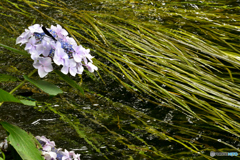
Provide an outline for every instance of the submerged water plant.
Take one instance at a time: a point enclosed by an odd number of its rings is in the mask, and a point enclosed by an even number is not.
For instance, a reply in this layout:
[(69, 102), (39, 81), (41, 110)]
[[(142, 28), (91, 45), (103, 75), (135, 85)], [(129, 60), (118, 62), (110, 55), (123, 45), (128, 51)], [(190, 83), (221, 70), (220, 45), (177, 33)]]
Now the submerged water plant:
[[(240, 126), (239, 121), (240, 114), (239, 59), (239, 17), (237, 13), (239, 9), (238, 2), (221, 0), (215, 1), (110, 1), (106, 3), (98, 1), (82, 2), (80, 6), (75, 2), (68, 3), (59, 0), (53, 1), (40, 0), (36, 2), (29, 0), (23, 0), (18, 2), (6, 0), (0, 3), (3, 12), (1, 16), (7, 22), (0, 25), (7, 32), (17, 37), (26, 25), (32, 25), (36, 21), (41, 20), (49, 24), (55, 23), (63, 26), (75, 41), (89, 47), (96, 58), (92, 62), (97, 66), (99, 75), (86, 72), (91, 77), (84, 84), (81, 79), (78, 84), (83, 84), (86, 93), (83, 105), (74, 98), (84, 99), (72, 89), (70, 94), (64, 95), (60, 98), (56, 97), (49, 104), (45, 104), (39, 99), (38, 103), (44, 104), (41, 111), (52, 111), (76, 131), (77, 136), (84, 140), (91, 149), (92, 156), (108, 159), (119, 157), (126, 159), (179, 159), (194, 158), (215, 159), (209, 155), (210, 151), (240, 151), (238, 147), (239, 143)], [(16, 21), (12, 15), (25, 17), (29, 20)], [(61, 102), (61, 107), (57, 108), (52, 106)], [(7, 16), (15, 21), (6, 20)], [(48, 37), (51, 41), (55, 42), (54, 38)], [(55, 38), (52, 32), (47, 29), (51, 35)], [(127, 96), (121, 100), (122, 94)], [(19, 29), (19, 23), (24, 27)], [(74, 89), (78, 86), (74, 82)], [(133, 99), (137, 103), (130, 103)], [(117, 90), (120, 94), (113, 93)], [(55, 60), (61, 64), (61, 60)], [(114, 88), (108, 90), (108, 86)], [(90, 104), (86, 105), (88, 99)], [(80, 49), (75, 47), (75, 51)]]

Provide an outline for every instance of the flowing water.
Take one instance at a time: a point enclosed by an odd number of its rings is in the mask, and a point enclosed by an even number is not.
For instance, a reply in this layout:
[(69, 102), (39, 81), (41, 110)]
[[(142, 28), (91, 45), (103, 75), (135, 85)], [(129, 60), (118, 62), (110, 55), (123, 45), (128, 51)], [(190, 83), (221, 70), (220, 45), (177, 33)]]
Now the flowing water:
[[(200, 121), (196, 118), (186, 114), (177, 109), (168, 108), (164, 100), (160, 106), (140, 98), (135, 94), (129, 91), (113, 77), (99, 70), (101, 77), (97, 73), (93, 78), (84, 72), (82, 76), (85, 90), (85, 96), (80, 95), (76, 90), (71, 88), (54, 74), (51, 74), (45, 79), (63, 89), (64, 93), (55, 97), (51, 97), (38, 89), (29, 83), (27, 83), (19, 89), (14, 94), (30, 92), (34, 93), (29, 97), (38, 101), (36, 108), (13, 103), (4, 103), (0, 108), (0, 119), (16, 125), (34, 135), (45, 136), (50, 139), (55, 141), (57, 147), (75, 151), (81, 154), (81, 159), (105, 159), (103, 154), (96, 152), (84, 139), (80, 137), (68, 122), (52, 111), (48, 108), (49, 106), (67, 116), (71, 122), (79, 126), (85, 133), (91, 141), (96, 142), (97, 147), (110, 159), (127, 159), (131, 156), (134, 159), (158, 159), (159, 157), (153, 154), (149, 153), (149, 157), (141, 153), (141, 148), (135, 152), (115, 138), (116, 133), (128, 139), (121, 140), (126, 143), (144, 146), (142, 139), (150, 146), (155, 147), (160, 151), (168, 155), (184, 152), (189, 158), (195, 158), (199, 155), (191, 152), (182, 145), (172, 141), (168, 141), (168, 137), (159, 138), (155, 131), (151, 134), (145, 130), (140, 125), (143, 119), (147, 126), (159, 126), (158, 129), (176, 138), (181, 137), (191, 143), (197, 142), (199, 146), (203, 146), (206, 150), (208, 155), (210, 149), (219, 149), (227, 146), (208, 139), (201, 135), (213, 136), (220, 141), (225, 141), (230, 144), (238, 147), (240, 144), (237, 137), (218, 130), (210, 130), (211, 126)], [(171, 18), (179, 18), (179, 23), (173, 25), (171, 19), (166, 19), (165, 16), (159, 14), (154, 8), (164, 8), (165, 5), (172, 3), (172, 7), (186, 12), (194, 10), (208, 11), (211, 12), (211, 5), (200, 6), (197, 1), (181, 1), (182, 5), (174, 6), (174, 2), (181, 2), (179, 1), (126, 1), (109, 0), (101, 2), (96, 0), (87, 1), (79, 0), (66, 0), (62, 2), (77, 10), (82, 10), (98, 12), (116, 15), (129, 20), (134, 20), (138, 19), (146, 23), (152, 24), (157, 23), (174, 28), (189, 27), (182, 17), (174, 16)], [(0, 47), (0, 73), (14, 76), (17, 81), (5, 82), (0, 83), (0, 88), (9, 92), (19, 84), (19, 80), (23, 80), (22, 75), (30, 73), (33, 69), (31, 59), (18, 55), (12, 53)], [(0, 16), (1, 21), (5, 24), (14, 24), (13, 28), (17, 26), (19, 31), (22, 31), (33, 23), (46, 24), (55, 24), (48, 19), (44, 18), (38, 13), (22, 1), (15, 1), (11, 0), (11, 2), (16, 2), (20, 5), (24, 5), (28, 12), (33, 14), (31, 18), (27, 18), (21, 14), (14, 20), (3, 15)], [(36, 9), (64, 23), (68, 23), (64, 17), (64, 13), (53, 6), (47, 7), (36, 5)], [(6, 32), (11, 28), (0, 29), (0, 42), (13, 47), (23, 49), (15, 44), (17, 34)], [(185, 135), (182, 130), (174, 125), (179, 125), (179, 121), (183, 127), (198, 129), (198, 133)], [(107, 60), (99, 58), (93, 49), (92, 54), (105, 64), (115, 68)], [(133, 10), (127, 17), (120, 11), (124, 9)], [(149, 12), (147, 16), (141, 13), (141, 8), (146, 7)], [(0, 140), (4, 138), (6, 134), (4, 130), (0, 128)], [(228, 6), (239, 5), (238, 1), (231, 1)], [(80, 43), (91, 49), (87, 42), (83, 40)], [(222, 3), (226, 1), (212, 1), (213, 4)], [(148, 95), (142, 94), (143, 97), (154, 100)], [(70, 77), (77, 81), (81, 81), (79, 77)], [(37, 73), (33, 77), (38, 79)], [(5, 10), (3, 14), (9, 14)], [(146, 146), (146, 150), (151, 149)], [(148, 116), (142, 116), (143, 113)], [(139, 138), (135, 138), (137, 134)], [(101, 79), (106, 83), (104, 84)]]

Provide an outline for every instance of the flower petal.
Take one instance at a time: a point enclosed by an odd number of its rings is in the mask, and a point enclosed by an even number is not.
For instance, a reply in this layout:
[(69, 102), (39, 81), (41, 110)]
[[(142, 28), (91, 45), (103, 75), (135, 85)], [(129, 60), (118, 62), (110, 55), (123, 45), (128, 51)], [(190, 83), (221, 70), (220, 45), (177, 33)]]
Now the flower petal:
[(49, 72), (46, 72), (42, 66), (38, 68), (38, 73), (41, 78), (45, 77), (48, 73)]
[(67, 74), (68, 74), (68, 68), (70, 67), (66, 66), (63, 66), (61, 70), (62, 73)]

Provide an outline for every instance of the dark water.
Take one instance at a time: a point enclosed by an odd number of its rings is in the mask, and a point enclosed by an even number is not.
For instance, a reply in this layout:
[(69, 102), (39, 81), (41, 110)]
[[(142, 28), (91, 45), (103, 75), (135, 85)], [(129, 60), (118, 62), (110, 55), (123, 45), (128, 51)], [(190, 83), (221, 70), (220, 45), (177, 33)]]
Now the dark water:
[[(4, 103), (0, 108), (0, 119), (16, 125), (36, 136), (45, 136), (50, 139), (55, 141), (57, 147), (73, 150), (81, 155), (81, 159), (105, 159), (102, 155), (93, 150), (91, 146), (84, 141), (67, 122), (62, 121), (57, 114), (55, 114), (46, 107), (49, 105), (56, 109), (69, 116), (73, 122), (78, 121), (84, 126), (88, 136), (95, 137), (97, 132), (102, 137), (96, 137), (97, 140), (101, 139), (102, 144), (98, 144), (99, 149), (111, 159), (126, 159), (130, 154), (135, 159), (146, 159), (140, 155), (132, 152), (125, 146), (117, 142), (112, 142), (112, 136), (102, 127), (91, 121), (84, 116), (81, 111), (77, 111), (78, 108), (73, 108), (66, 103), (68, 101), (75, 104), (80, 109), (88, 112), (105, 110), (106, 119), (101, 119), (109, 129), (123, 135), (136, 144), (142, 145), (133, 136), (118, 129), (117, 122), (113, 120), (118, 116), (122, 119), (121, 123), (128, 129), (139, 135), (146, 140), (151, 145), (155, 146), (164, 153), (172, 154), (188, 150), (179, 144), (160, 139), (153, 135), (141, 130), (137, 131), (130, 125), (139, 123), (136, 119), (126, 113), (126, 111), (121, 110), (121, 105), (127, 105), (154, 118), (145, 122), (150, 123), (155, 118), (163, 122), (154, 122), (155, 125), (159, 125), (161, 129), (166, 131), (170, 135), (182, 136), (188, 140), (201, 142), (208, 147), (206, 140), (202, 135), (221, 134), (217, 129), (214, 133), (207, 128), (211, 126), (201, 124), (197, 119), (176, 110), (164, 107), (167, 104), (157, 105), (140, 99), (134, 94), (128, 91), (120, 84), (116, 80), (100, 71), (100, 74), (105, 82), (105, 86), (101, 81), (99, 76), (95, 73), (95, 81), (89, 77), (85, 72), (82, 76), (83, 78), (83, 86), (94, 92), (86, 92), (87, 96), (83, 97), (77, 93), (66, 84), (58, 79), (54, 74), (48, 75), (47, 80), (57, 85), (66, 92), (60, 96), (50, 97), (28, 83), (16, 91), (16, 93), (33, 92), (31, 98), (35, 99), (40, 103), (35, 107), (31, 107), (18, 104), (8, 103)], [(155, 23), (155, 18), (160, 23), (171, 26), (171, 19), (166, 19), (149, 10), (150, 17), (142, 16), (137, 7), (143, 7), (143, 5), (164, 7), (164, 5), (169, 5), (170, 1), (162, 1), (162, 4), (153, 2), (140, 3), (137, 1), (127, 1), (123, 2), (113, 1), (104, 2), (92, 1), (81, 1), (69, 0), (64, 2), (69, 6), (79, 10), (98, 11), (115, 14), (122, 16), (120, 13), (121, 9), (126, 8), (132, 9), (132, 13), (128, 17), (124, 17), (130, 19), (134, 17), (151, 23)], [(33, 68), (31, 59), (11, 53), (9, 51), (0, 48), (0, 73), (11, 75), (23, 81), (22, 75), (30, 73)], [(20, 14), (16, 21), (9, 19), (4, 16), (0, 16), (3, 22), (7, 24), (9, 22), (19, 27), (18, 31), (22, 30), (31, 24), (35, 18), (35, 23), (52, 24), (52, 22), (43, 18), (36, 12), (28, 6), (28, 13), (34, 13), (32, 18), (26, 18)], [(24, 48), (15, 45), (15, 40), (18, 35), (1, 30), (0, 33), (0, 42), (18, 48)], [(175, 127), (170, 126), (178, 123), (180, 120), (183, 126), (190, 128), (198, 128), (203, 127), (204, 131), (200, 130), (197, 134), (187, 136)], [(38, 9), (60, 21), (68, 23), (63, 18), (63, 14), (52, 8), (39, 7)], [(226, 141), (235, 146), (239, 146), (238, 138), (229, 134), (224, 137), (215, 135), (219, 140)], [(9, 92), (21, 82), (1, 82), (0, 88)], [(183, 9), (196, 10), (202, 6), (197, 6), (197, 1), (189, 1), (179, 7)], [(105, 99), (92, 93), (100, 94), (114, 102), (118, 102), (120, 106), (118, 107)], [(238, 1), (232, 1), (225, 5), (232, 6), (239, 5)], [(0, 140), (6, 136), (5, 131), (0, 128)], [(217, 143), (214, 148), (227, 147)], [(200, 9), (211, 11), (210, 6)], [(109, 145), (116, 146), (119, 150), (112, 149)], [(152, 99), (146, 95), (142, 95), (146, 98)], [(89, 114), (90, 118), (94, 119), (93, 115)], [(226, 1), (214, 1), (221, 3)], [(180, 25), (171, 27), (181, 27), (181, 23)], [(197, 155), (191, 154), (193, 158)], [(73, 78), (78, 81), (80, 78)], [(107, 118), (107, 115), (114, 118)], [(62, 101), (63, 97), (67, 101)], [(37, 78), (36, 73), (33, 77)], [(103, 63), (108, 65), (107, 61)], [(230, 140), (227, 137), (232, 136)], [(208, 140), (210, 143), (214, 143)]]

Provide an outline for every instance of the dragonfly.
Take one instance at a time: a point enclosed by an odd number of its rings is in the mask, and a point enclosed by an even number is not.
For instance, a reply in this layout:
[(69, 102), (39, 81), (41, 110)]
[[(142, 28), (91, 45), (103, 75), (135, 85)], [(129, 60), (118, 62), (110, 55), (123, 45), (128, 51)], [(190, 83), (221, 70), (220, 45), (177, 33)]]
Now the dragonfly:
[(43, 25), (42, 27), (42, 31), (43, 29), (44, 33), (50, 37), (55, 41), (57, 41), (51, 34)]

